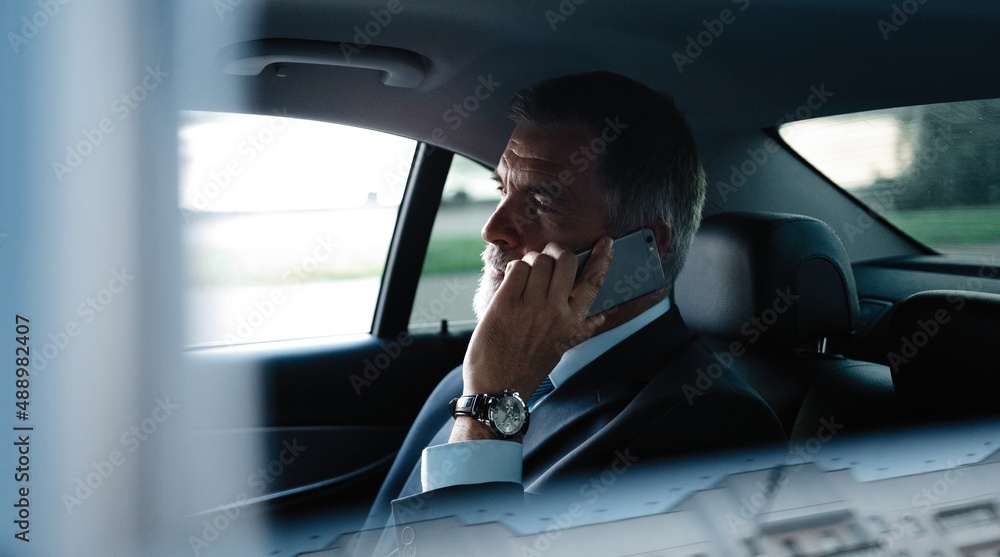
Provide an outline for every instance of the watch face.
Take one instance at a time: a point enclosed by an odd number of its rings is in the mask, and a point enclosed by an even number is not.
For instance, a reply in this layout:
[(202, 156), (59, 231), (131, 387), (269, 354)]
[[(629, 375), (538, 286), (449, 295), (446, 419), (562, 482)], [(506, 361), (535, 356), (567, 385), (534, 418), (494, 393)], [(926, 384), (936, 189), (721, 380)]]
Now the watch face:
[(511, 435), (517, 433), (522, 427), (525, 421), (525, 412), (523, 404), (514, 397), (515, 396), (507, 395), (500, 398), (496, 404), (490, 409), (490, 420), (499, 431), (506, 435)]

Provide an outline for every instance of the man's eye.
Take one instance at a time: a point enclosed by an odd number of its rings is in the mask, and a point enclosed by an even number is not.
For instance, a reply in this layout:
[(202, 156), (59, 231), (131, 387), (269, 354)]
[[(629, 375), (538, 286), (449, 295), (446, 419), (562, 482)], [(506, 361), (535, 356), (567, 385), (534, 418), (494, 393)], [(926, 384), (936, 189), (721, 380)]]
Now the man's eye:
[(506, 196), (507, 192), (507, 188), (506, 187), (502, 185), (498, 185), (496, 189), (499, 193), (501, 197), (502, 197)]
[(542, 212), (551, 212), (555, 210), (548, 205), (542, 200), (538, 198), (533, 198), (533, 203), (536, 209)]

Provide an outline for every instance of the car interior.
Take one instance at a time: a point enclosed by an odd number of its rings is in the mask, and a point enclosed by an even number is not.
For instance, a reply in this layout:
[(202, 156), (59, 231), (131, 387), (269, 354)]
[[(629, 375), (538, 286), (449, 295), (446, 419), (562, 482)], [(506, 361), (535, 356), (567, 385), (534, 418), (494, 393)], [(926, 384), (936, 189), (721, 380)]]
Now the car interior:
[[(350, 320), (361, 324), (344, 334), (304, 333), (264, 340), (185, 339), (177, 380), (186, 415), (168, 439), (190, 455), (174, 474), (191, 479), (175, 506), (188, 537), (177, 546), (201, 555), (338, 555), (362, 524), (395, 458), (414, 460), (421, 447), (400, 446), (422, 406), (442, 377), (461, 363), (473, 326), (469, 302), (476, 283), (435, 282), (427, 268), (449, 261), (448, 230), (472, 239), (472, 262), (490, 198), (466, 200), (447, 184), (469, 172), (490, 176), (515, 125), (507, 114), (513, 93), (550, 77), (599, 70), (614, 71), (671, 94), (691, 125), (707, 172), (708, 190), (702, 224), (672, 295), (691, 331), (771, 405), (793, 446), (812, 440), (832, 415), (845, 435), (893, 437), (910, 428), (958, 427), (967, 420), (997, 417), (996, 347), (1000, 338), (1000, 233), (990, 212), (999, 206), (1000, 150), (999, 119), (971, 118), (954, 129), (982, 120), (993, 135), (984, 148), (946, 147), (974, 158), (946, 168), (962, 181), (961, 167), (982, 167), (984, 200), (959, 221), (928, 221), (928, 229), (982, 227), (975, 249), (950, 249), (923, 239), (889, 211), (833, 178), (800, 144), (811, 131), (797, 125), (824, 118), (946, 103), (990, 101), (981, 114), (996, 116), (1000, 89), (1000, 6), (986, 0), (838, 0), (673, 0), (665, 2), (578, 0), (459, 1), (455, 0), (218, 0), (176, 7), (173, 21), (152, 26), (151, 36), (170, 36), (177, 111), (193, 125), (225, 114), (339, 125), (408, 140), (394, 201), (382, 202), (385, 192), (370, 191), (360, 205), (386, 213), (385, 247), (357, 256), (373, 260), (371, 308), (355, 312), (349, 298), (301, 297), (312, 319), (326, 323)], [(193, 235), (217, 218), (172, 191), (158, 194), (155, 203), (171, 205), (183, 249), (211, 249), (211, 238)], [(241, 249), (278, 253), (302, 248), (277, 225), (257, 227)], [(163, 290), (163, 302), (186, 307), (185, 323), (210, 318), (209, 305), (178, 288)], [(226, 261), (205, 250), (207, 265), (180, 255), (178, 265), (227, 274)], [(271, 175), (272, 192), (292, 192), (299, 177)], [(915, 168), (920, 152), (895, 153), (896, 164)], [(339, 246), (376, 234), (361, 229), (338, 237)], [(313, 159), (341, 157), (318, 144)], [(182, 141), (177, 165), (194, 164)], [(229, 174), (251, 174), (258, 168), (246, 163)], [(465, 295), (452, 305), (447, 284)], [(838, 122), (819, 120), (815, 128), (834, 129)], [(302, 210), (287, 221), (314, 219)], [(157, 293), (144, 308), (161, 308)], [(884, 169), (868, 183), (892, 175)], [(195, 180), (207, 185), (208, 170)]]
[[(898, 427), (928, 418), (919, 394), (954, 389), (955, 408), (986, 408), (964, 384), (940, 385), (941, 370), (965, 369), (982, 382), (981, 371), (998, 328), (987, 325), (1000, 308), (1000, 280), (973, 257), (943, 254), (915, 239), (838, 186), (791, 147), (779, 130), (786, 123), (822, 116), (993, 97), (1000, 91), (1000, 76), (990, 70), (1000, 53), (991, 30), (1000, 14), (986, 2), (903, 3), (909, 21), (888, 32), (879, 21), (892, 21), (896, 3), (880, 2), (681, 1), (655, 4), (578, 2), (460, 3), (350, 3), (291, 0), (243, 4), (232, 13), (231, 31), (202, 70), (205, 81), (246, 93), (238, 100), (200, 89), (188, 109), (268, 114), (279, 108), (289, 116), (381, 131), (418, 140), (391, 241), (369, 336), (349, 340), (329, 339), (306, 350), (278, 342), (245, 347), (240, 356), (254, 360), (263, 413), (255, 423), (211, 427), (214, 436), (254, 435), (268, 448), (294, 436), (319, 449), (305, 455), (268, 490), (267, 506), (282, 516), (301, 517), (338, 508), (364, 512), (422, 403), (441, 377), (460, 362), (470, 331), (453, 331), (445, 320), (435, 330), (411, 333), (409, 346), (359, 396), (349, 378), (407, 329), (449, 167), (459, 155), (492, 169), (514, 125), (506, 115), (512, 93), (547, 77), (599, 69), (619, 72), (672, 94), (694, 129), (709, 174), (705, 220), (673, 293), (690, 327), (719, 355), (743, 343), (733, 368), (773, 406), (793, 444), (814, 436), (822, 418), (836, 415), (850, 433)], [(954, 322), (970, 321), (965, 333), (954, 333), (974, 346), (940, 342), (946, 354), (926, 365), (927, 383), (908, 385), (917, 375), (894, 370), (887, 356), (924, 315), (912, 310), (927, 290), (956, 289), (977, 312), (954, 312)], [(188, 352), (195, 359), (224, 358), (225, 348), (195, 348)], [(780, 311), (784, 291), (795, 296), (789, 311)], [(334, 538), (329, 531), (316, 540), (314, 551)], [(240, 379), (229, 377), (214, 382), (222, 388)]]

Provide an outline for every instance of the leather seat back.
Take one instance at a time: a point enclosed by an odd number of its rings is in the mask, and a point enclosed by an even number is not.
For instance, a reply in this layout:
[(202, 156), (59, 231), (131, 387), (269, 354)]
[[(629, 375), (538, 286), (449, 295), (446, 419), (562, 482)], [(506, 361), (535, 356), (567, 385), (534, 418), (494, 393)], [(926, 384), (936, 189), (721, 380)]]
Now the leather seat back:
[[(690, 328), (715, 350), (729, 351), (735, 371), (771, 405), (791, 437), (806, 437), (832, 418), (843, 424), (849, 414), (859, 416), (851, 421), (858, 429), (882, 418), (883, 407), (894, 400), (887, 367), (824, 353), (824, 338), (848, 335), (857, 322), (859, 307), (851, 265), (843, 245), (829, 226), (812, 217), (774, 213), (724, 213), (705, 218), (675, 285), (674, 297)], [(871, 406), (857, 401), (859, 395), (871, 396)], [(836, 387), (819, 386), (836, 378)], [(853, 410), (840, 409), (853, 404)]]
[(831, 228), (821, 221), (807, 216), (773, 213), (726, 213), (706, 217), (675, 285), (675, 295), (691, 328), (708, 336), (743, 341), (760, 346), (789, 349), (829, 336), (848, 333), (856, 324), (859, 306), (853, 275), (845, 249)]

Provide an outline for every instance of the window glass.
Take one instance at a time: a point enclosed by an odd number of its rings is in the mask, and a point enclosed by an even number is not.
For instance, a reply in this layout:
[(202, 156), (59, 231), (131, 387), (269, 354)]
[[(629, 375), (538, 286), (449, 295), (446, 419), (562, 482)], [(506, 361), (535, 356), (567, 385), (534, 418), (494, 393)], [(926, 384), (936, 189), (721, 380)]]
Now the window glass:
[(782, 541), (782, 543), (785, 547), (787, 552), (786, 555), (789, 557), (800, 557), (803, 553), (798, 543), (795, 539), (791, 538), (787, 538)]
[(890, 529), (887, 523), (880, 517), (874, 516), (869, 518), (869, 522), (873, 528), (877, 533), (884, 533), (889, 532)]
[(914, 535), (918, 535), (923, 533), (924, 531), (922, 527), (916, 519), (913, 516), (907, 515), (902, 517), (902, 523), (906, 529), (909, 534)]
[(993, 99), (898, 108), (798, 121), (781, 126), (779, 132), (784, 140), (818, 170), (880, 215), (917, 240), (943, 253), (961, 255), (994, 255), (1000, 252), (1000, 99)]
[(821, 545), (824, 550), (831, 551), (839, 550), (843, 548), (843, 544), (837, 534), (832, 531), (824, 531), (821, 535)]
[(860, 524), (855, 522), (851, 522), (848, 526), (848, 530), (854, 543), (858, 543), (858, 544), (866, 542), (868, 538), (867, 534)]
[(761, 548), (758, 538), (744, 538), (744, 544), (747, 550), (751, 556), (755, 556), (763, 554), (764, 552)]
[(986, 504), (960, 509), (955, 509), (939, 513), (937, 517), (940, 524), (946, 529), (953, 529), (993, 522), (997, 521), (997, 515), (996, 511), (992, 505)]
[(475, 325), (475, 315), (472, 308), (472, 299), (477, 288), (483, 265), (481, 257), (485, 244), (480, 231), (500, 200), (491, 170), (465, 157), (455, 155), (443, 191), (442, 199), (433, 228), (415, 299), (410, 321), (410, 332), (423, 332), (440, 330), (442, 320), (447, 320), (450, 331), (471, 330)]
[(179, 135), (180, 153), (179, 199), (186, 270), (186, 306), (185, 340), (188, 345), (217, 344), (228, 345), (370, 331), (382, 273), (416, 142), (395, 136), (337, 125), (289, 118), (280, 113), (268, 116), (184, 111)]

